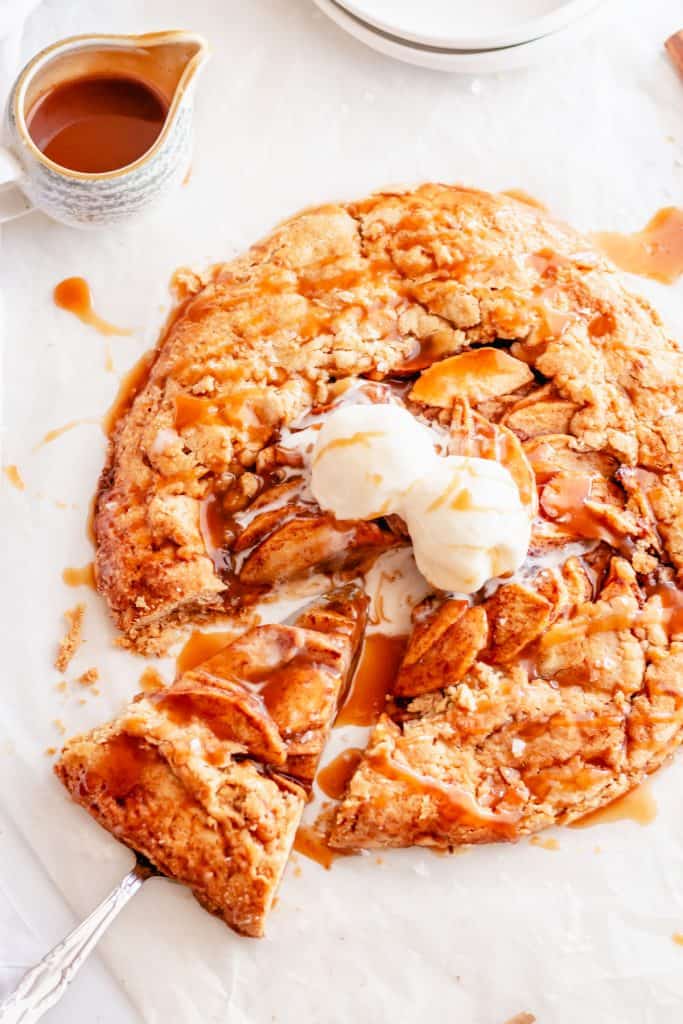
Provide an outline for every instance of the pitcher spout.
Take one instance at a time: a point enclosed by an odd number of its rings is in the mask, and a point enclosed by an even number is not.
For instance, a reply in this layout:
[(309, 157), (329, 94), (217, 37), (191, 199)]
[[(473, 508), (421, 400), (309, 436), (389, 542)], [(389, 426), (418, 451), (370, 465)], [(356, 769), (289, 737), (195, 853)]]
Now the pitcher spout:
[(164, 97), (168, 105), (170, 117), (183, 99), (187, 100), (191, 96), (199, 74), (209, 56), (208, 42), (199, 34), (187, 31), (174, 30), (171, 31), (151, 33), (129, 37), (131, 45), (139, 52), (144, 61), (147, 75), (150, 81)]

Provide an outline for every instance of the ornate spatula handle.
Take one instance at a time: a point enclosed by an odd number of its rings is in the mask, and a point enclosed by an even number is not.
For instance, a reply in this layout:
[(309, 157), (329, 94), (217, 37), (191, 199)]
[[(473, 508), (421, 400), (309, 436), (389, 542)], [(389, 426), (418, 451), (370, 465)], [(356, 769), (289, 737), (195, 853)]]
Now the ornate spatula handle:
[(154, 870), (140, 859), (134, 867), (96, 909), (58, 944), (37, 964), (26, 973), (15, 989), (0, 1005), (0, 1024), (33, 1024), (58, 1001), (106, 929)]

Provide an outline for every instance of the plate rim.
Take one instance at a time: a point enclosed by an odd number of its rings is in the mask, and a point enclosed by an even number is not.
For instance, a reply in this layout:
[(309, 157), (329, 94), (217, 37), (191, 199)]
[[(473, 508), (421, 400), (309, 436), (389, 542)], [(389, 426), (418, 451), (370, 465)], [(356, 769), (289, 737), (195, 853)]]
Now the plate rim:
[(338, 0), (313, 0), (316, 6), (341, 29), (376, 52), (404, 63), (436, 71), (474, 75), (500, 72), (522, 68), (541, 61), (548, 55), (558, 51), (560, 40), (565, 41), (568, 35), (576, 41), (590, 31), (606, 8), (610, 6), (611, 0), (593, 0), (592, 7), (583, 18), (575, 20), (556, 32), (520, 44), (477, 51), (440, 49), (412, 43), (376, 29), (350, 13)]
[(515, 28), (483, 35), (432, 36), (405, 30), (400, 24), (369, 17), (359, 0), (335, 0), (338, 7), (370, 28), (387, 34), (397, 40), (437, 49), (451, 51), (476, 52), (526, 43), (561, 30), (572, 22), (590, 13), (599, 0), (569, 0), (555, 10), (539, 16), (526, 19)]

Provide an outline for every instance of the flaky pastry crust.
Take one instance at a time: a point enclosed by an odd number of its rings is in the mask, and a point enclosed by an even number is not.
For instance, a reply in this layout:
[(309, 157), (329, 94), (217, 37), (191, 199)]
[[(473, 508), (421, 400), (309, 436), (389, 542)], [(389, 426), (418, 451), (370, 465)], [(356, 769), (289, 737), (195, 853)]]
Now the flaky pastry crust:
[[(683, 354), (648, 303), (626, 291), (615, 268), (574, 231), (538, 209), (508, 197), (441, 185), (426, 185), (413, 191), (382, 193), (356, 203), (318, 207), (292, 218), (241, 258), (185, 282), (188, 294), (159, 347), (146, 382), (115, 429), (95, 511), (98, 584), (128, 641), (141, 648), (163, 647), (170, 626), (210, 611), (243, 607), (249, 588), (269, 588), (294, 572), (406, 541), (394, 524), (338, 524), (293, 497), (286, 520), (269, 503), (273, 487), (288, 488), (288, 475), (266, 480), (281, 430), (307, 410), (330, 402), (349, 378), (410, 382), (401, 393), (408, 407), (449, 433), (449, 451), (499, 458), (510, 468), (535, 519), (529, 561), (520, 577), (479, 594), (470, 602), (439, 594), (417, 611), (416, 628), (393, 694), (338, 812), (332, 842), (340, 847), (436, 845), (508, 839), (582, 815), (633, 787), (680, 743), (683, 726), (683, 628), (680, 609), (683, 566)], [(251, 509), (261, 500), (264, 513), (244, 531), (229, 520), (233, 510)], [(210, 520), (217, 501), (223, 509), (218, 558)]]

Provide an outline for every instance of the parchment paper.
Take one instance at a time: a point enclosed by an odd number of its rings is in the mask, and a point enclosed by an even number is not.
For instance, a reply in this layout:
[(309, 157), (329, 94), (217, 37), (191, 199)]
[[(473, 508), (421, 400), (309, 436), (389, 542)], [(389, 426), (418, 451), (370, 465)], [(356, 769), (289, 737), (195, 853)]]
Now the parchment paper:
[[(683, 86), (663, 56), (663, 38), (683, 25), (681, 0), (622, 0), (607, 31), (552, 65), (499, 77), (459, 78), (393, 63), (343, 35), (305, 0), (235, 2), (163, 0), (49, 0), (30, 17), (21, 44), (24, 58), (52, 39), (78, 32), (194, 28), (208, 35), (215, 55), (199, 88), (196, 149), (191, 181), (145, 223), (82, 234), (33, 215), (3, 228), (2, 287), (6, 307), (3, 464), (17, 464), (26, 486), (21, 492), (3, 480), (0, 558), (3, 711), (0, 717), (0, 984), (5, 986), (101, 899), (129, 866), (131, 856), (69, 801), (54, 778), (45, 748), (61, 744), (55, 718), (71, 734), (106, 719), (135, 689), (145, 662), (112, 646), (114, 634), (99, 598), (64, 586), (61, 571), (92, 559), (84, 524), (105, 448), (98, 420), (113, 398), (119, 376), (156, 337), (172, 269), (230, 257), (298, 208), (327, 199), (359, 196), (384, 185), (432, 179), (496, 188), (523, 187), (583, 229), (636, 229), (660, 206), (680, 202), (683, 182)], [(265, 941), (239, 939), (198, 907), (187, 891), (164, 881), (151, 881), (126, 909), (50, 1020), (57, 1024), (76, 1021), (256, 1024), (447, 1020), (465, 1024), (499, 1024), (525, 1010), (544, 1024), (668, 1024), (680, 1021), (683, 1004), (683, 950), (671, 937), (683, 929), (683, 770), (679, 760), (659, 774), (653, 786), (660, 812), (648, 828), (628, 821), (559, 833), (556, 853), (523, 843), (475, 850), (450, 859), (415, 850), (339, 860), (329, 872), (300, 857), (290, 866)], [(135, 331), (133, 337), (110, 340), (116, 373), (105, 372), (105, 340), (51, 303), (53, 284), (72, 273), (87, 276), (99, 314)], [(70, 681), (66, 696), (54, 688), (62, 677), (52, 667), (64, 609), (86, 601), (85, 642), (65, 678), (97, 665), (102, 677), (99, 697)], [(667, 288), (640, 283), (680, 335), (683, 331), (683, 283)], [(87, 421), (36, 450), (45, 432), (77, 419)]]

